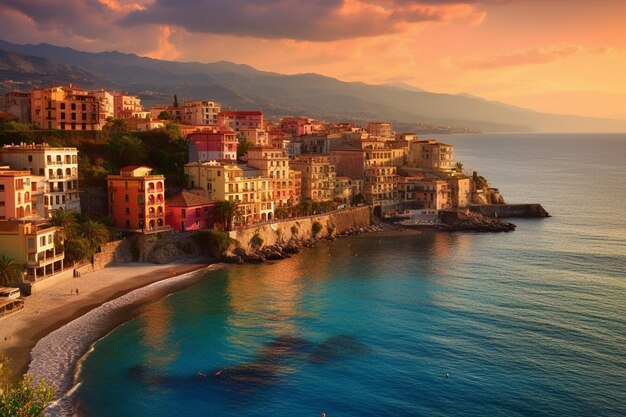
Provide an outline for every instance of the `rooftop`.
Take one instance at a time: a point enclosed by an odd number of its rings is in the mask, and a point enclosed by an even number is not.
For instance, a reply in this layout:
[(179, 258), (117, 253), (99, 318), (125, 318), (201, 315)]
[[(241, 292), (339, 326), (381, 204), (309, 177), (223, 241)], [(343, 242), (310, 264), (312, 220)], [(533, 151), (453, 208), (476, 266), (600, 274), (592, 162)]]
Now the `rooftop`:
[(198, 195), (188, 191), (183, 190), (178, 194), (166, 200), (166, 205), (174, 207), (190, 207), (206, 205), (214, 203), (214, 201)]

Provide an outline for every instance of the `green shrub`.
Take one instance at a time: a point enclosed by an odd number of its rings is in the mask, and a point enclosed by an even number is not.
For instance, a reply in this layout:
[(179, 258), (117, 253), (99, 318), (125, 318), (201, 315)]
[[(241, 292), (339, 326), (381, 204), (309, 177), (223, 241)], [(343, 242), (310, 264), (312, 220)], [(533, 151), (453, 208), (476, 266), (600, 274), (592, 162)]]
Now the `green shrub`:
[(312, 234), (315, 236), (317, 236), (322, 229), (322, 225), (320, 222), (316, 221), (312, 224)]

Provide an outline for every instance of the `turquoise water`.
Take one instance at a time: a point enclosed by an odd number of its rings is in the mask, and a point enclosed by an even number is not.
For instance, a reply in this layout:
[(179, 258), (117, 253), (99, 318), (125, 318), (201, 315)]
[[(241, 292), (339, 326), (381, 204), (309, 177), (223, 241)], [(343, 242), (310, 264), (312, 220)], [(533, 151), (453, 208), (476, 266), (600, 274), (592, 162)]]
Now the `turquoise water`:
[(626, 136), (615, 135), (466, 135), (440, 138), (455, 146), (455, 156), (469, 168), (476, 168), (512, 202), (541, 202), (554, 217), (540, 220), (515, 220), (517, 231), (506, 234), (451, 234), (429, 231), (419, 235), (387, 236), (370, 235), (324, 243), (275, 265), (240, 266), (212, 272), (198, 284), (143, 307), (140, 314), (99, 341), (84, 362), (74, 399), (81, 414), (92, 416), (319, 416), (322, 411), (332, 416), (626, 416), (626, 228), (624, 205), (626, 198)]

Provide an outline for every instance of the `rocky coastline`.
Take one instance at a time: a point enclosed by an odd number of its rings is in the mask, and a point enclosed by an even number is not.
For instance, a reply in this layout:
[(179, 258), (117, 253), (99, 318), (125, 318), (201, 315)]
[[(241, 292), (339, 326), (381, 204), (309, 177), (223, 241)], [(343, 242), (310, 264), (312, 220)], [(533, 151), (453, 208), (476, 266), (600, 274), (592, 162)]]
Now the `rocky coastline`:
[(507, 232), (514, 231), (516, 227), (515, 224), (496, 218), (488, 217), (478, 213), (470, 212), (458, 212), (456, 216), (449, 216), (444, 218), (437, 228), (440, 230), (449, 231), (464, 231), (487, 232)]

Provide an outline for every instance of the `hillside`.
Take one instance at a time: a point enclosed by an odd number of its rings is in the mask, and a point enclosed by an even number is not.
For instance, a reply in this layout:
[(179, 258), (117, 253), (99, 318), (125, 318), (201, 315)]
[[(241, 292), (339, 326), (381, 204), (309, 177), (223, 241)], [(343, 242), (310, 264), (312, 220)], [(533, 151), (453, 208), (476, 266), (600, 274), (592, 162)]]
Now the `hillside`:
[(180, 100), (193, 99), (210, 99), (222, 103), (223, 107), (243, 109), (260, 108), (270, 117), (301, 114), (328, 120), (351, 120), (357, 122), (379, 119), (388, 120), (405, 129), (419, 123), (447, 126), (459, 126), (487, 131), (552, 131), (569, 132), (592, 131), (626, 131), (626, 121), (546, 114), (466, 95), (436, 94), (401, 84), (383, 85), (370, 85), (358, 82), (346, 82), (316, 74), (285, 75), (257, 70), (249, 66), (222, 61), (208, 64), (193, 62), (177, 62), (154, 59), (116, 52), (89, 53), (46, 44), (32, 45), (18, 45), (0, 40), (0, 92), (18, 89), (25, 90), (34, 86), (72, 83), (87, 88), (103, 88), (124, 90), (140, 96), (146, 106), (170, 103), (175, 93)]

